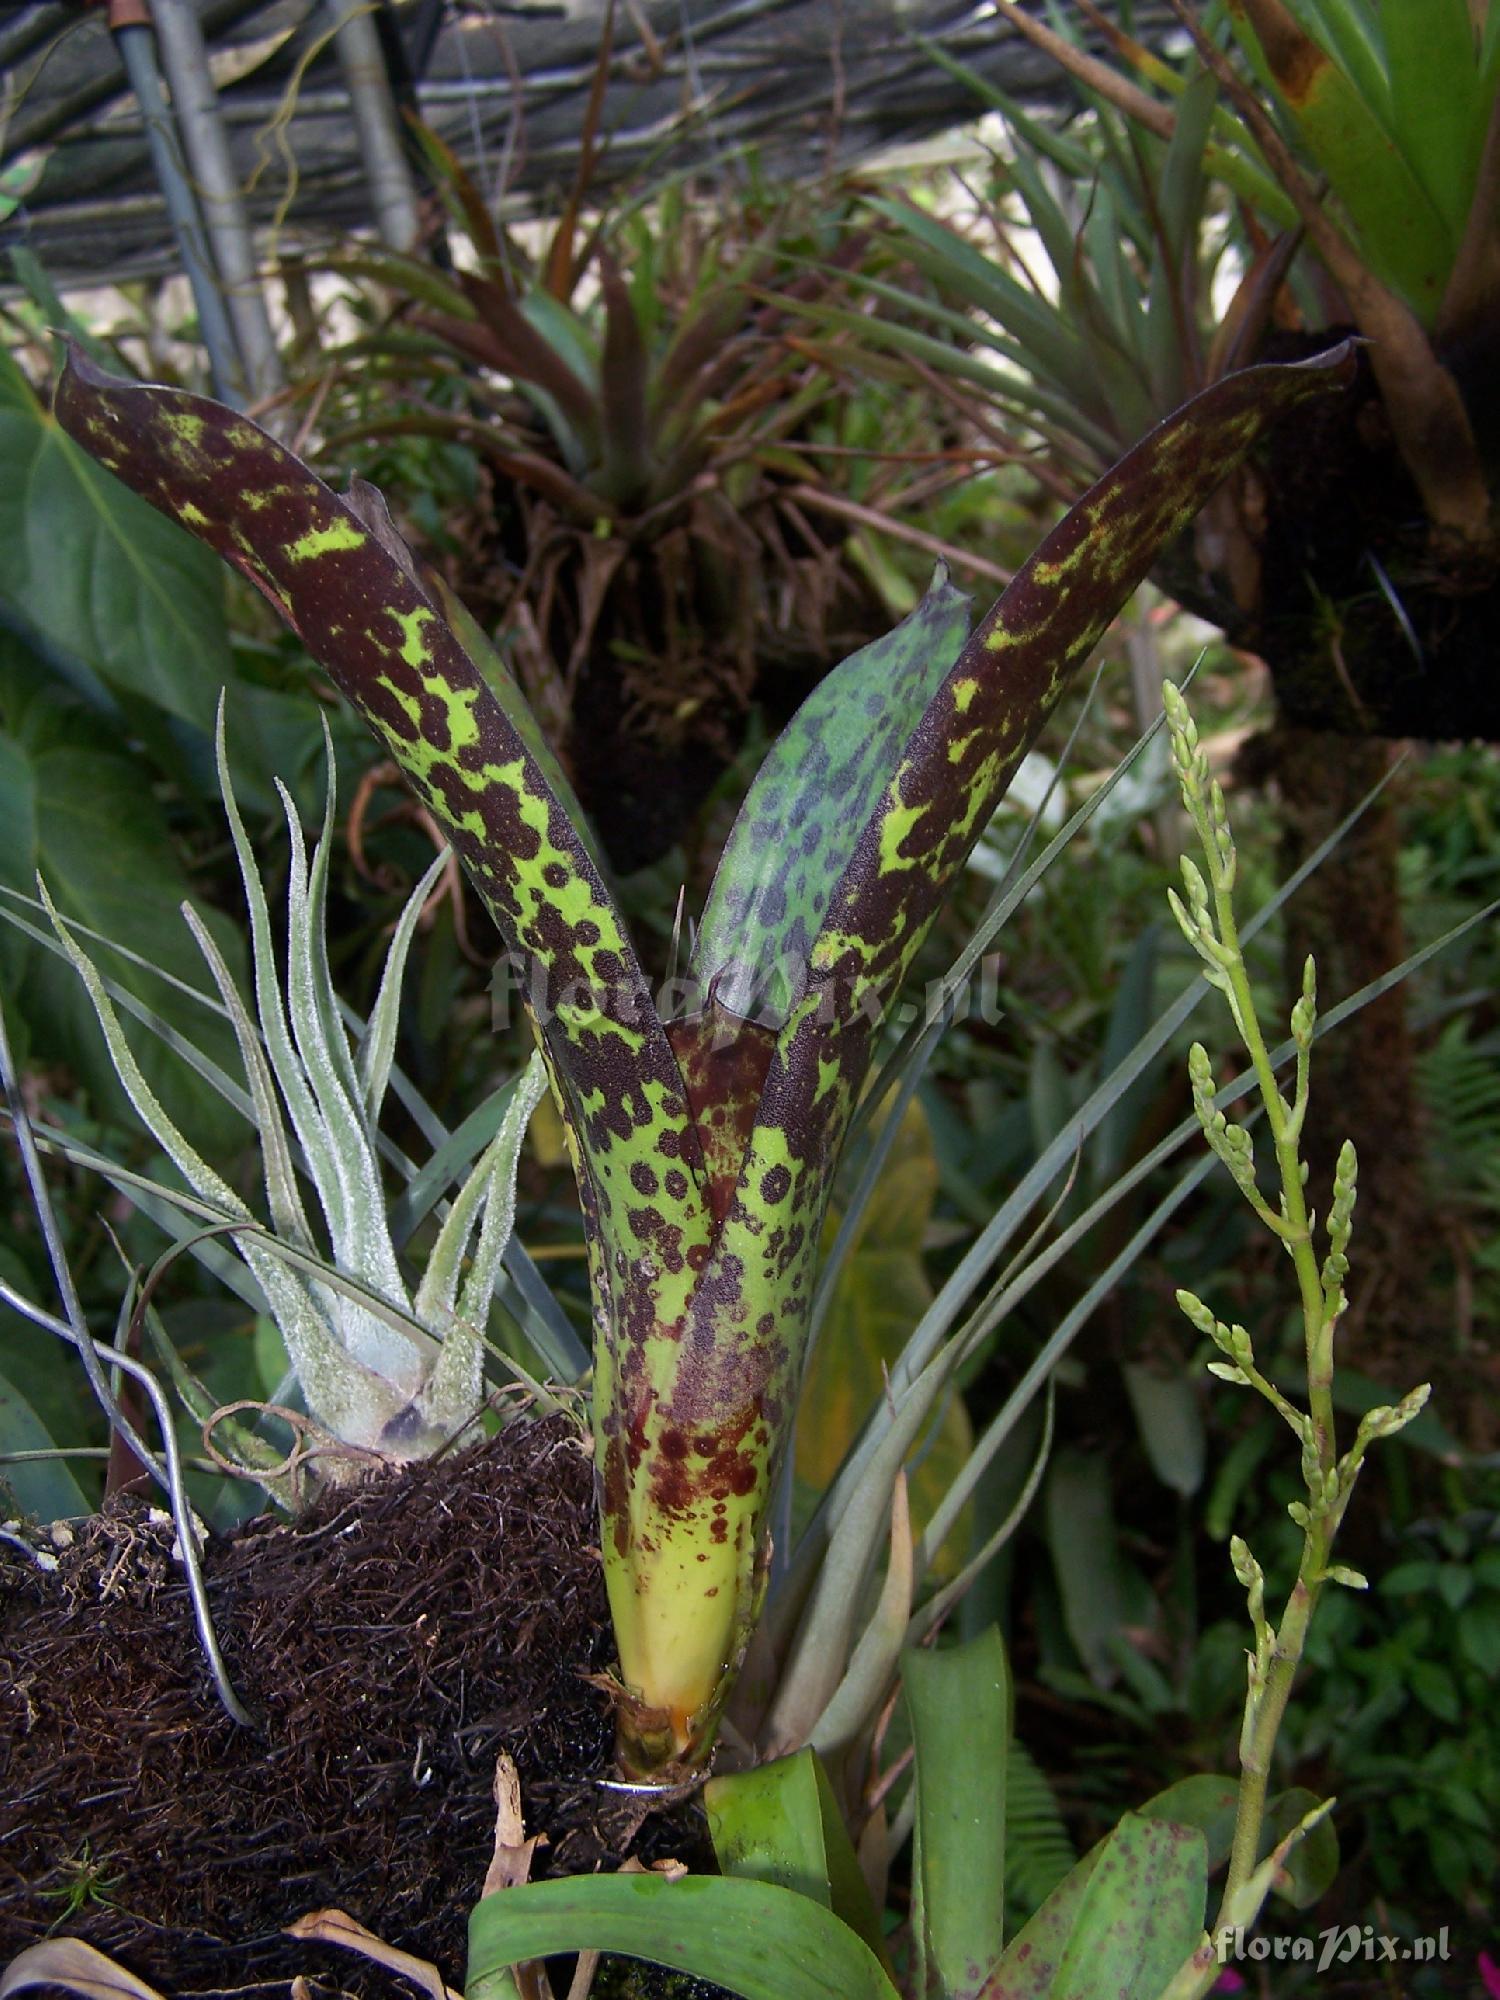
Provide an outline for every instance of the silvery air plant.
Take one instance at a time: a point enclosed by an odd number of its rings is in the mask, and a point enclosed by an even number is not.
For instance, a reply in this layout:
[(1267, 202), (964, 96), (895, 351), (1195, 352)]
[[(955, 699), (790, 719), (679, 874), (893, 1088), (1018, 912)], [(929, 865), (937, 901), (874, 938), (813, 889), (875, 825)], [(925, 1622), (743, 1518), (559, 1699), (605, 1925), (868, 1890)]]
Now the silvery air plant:
[[(74, 350), (57, 394), (57, 419), (102, 465), (233, 563), (265, 595), (374, 731), (450, 839), (504, 940), (568, 1134), (587, 1236), (593, 1319), (592, 1415), (603, 1559), (617, 1645), (620, 1758), (628, 1777), (666, 1781), (702, 1765), (744, 1658), (765, 1589), (770, 1499), (793, 1423), (823, 1224), (840, 1152), (887, 1014), (957, 874), (1074, 671), (1155, 559), (1275, 418), (1346, 379), (1346, 355), (1296, 367), (1257, 367), (1220, 380), (1165, 421), (1083, 496), (973, 630), (966, 602), (941, 573), (911, 616), (828, 675), (772, 748), (737, 818), (695, 936), (688, 1007), (661, 1019), (567, 783), (507, 667), (444, 585), (422, 573), (370, 487), (339, 497), (253, 422), (196, 395), (110, 379)], [(359, 1316), (328, 1311), (297, 1360), (309, 1402), (334, 1426), (364, 1380), (377, 1444), (452, 1418), (444, 1359), (404, 1354), (387, 1377), (388, 1344)], [(330, 1055), (350, 1102), (360, 1087), (334, 1045)], [(339, 1256), (356, 1257), (353, 1210)]]
[[(470, 1426), (482, 1407), (485, 1339), (490, 1303), (512, 1232), (517, 1164), (527, 1121), (546, 1083), (535, 1057), (510, 1092), (500, 1127), (452, 1201), (412, 1294), (402, 1276), (386, 1203), (376, 1133), (393, 1066), (402, 980), (417, 922), (445, 858), (440, 856), (415, 887), (394, 928), (371, 1017), (355, 1046), (342, 1020), (328, 968), (324, 906), (337, 791), (331, 745), (325, 826), (310, 863), (290, 795), (280, 789), (291, 840), (284, 989), (278, 975), (268, 905), (229, 774), (221, 711), (217, 745), (220, 785), (250, 914), (257, 1024), (213, 938), (189, 905), (183, 910), (232, 1024), (244, 1066), (260, 1149), (271, 1231), (257, 1229), (252, 1211), (190, 1143), (156, 1096), (131, 1051), (99, 972), (68, 931), (42, 885), (42, 900), (93, 1001), (117, 1071), (137, 1110), (195, 1195), (233, 1226), (230, 1240), (262, 1289), (316, 1428), (326, 1443), (293, 1454), (282, 1473), (263, 1481), (279, 1499), (296, 1500), (320, 1477), (339, 1477), (375, 1462), (423, 1457)], [(321, 1207), (340, 1285), (323, 1272), (300, 1192), (287, 1120)], [(278, 1464), (283, 1456), (246, 1426), (221, 1418), (211, 1422), (250, 1469)], [(190, 1408), (204, 1422), (213, 1418), (213, 1402), (162, 1343), (159, 1348)]]

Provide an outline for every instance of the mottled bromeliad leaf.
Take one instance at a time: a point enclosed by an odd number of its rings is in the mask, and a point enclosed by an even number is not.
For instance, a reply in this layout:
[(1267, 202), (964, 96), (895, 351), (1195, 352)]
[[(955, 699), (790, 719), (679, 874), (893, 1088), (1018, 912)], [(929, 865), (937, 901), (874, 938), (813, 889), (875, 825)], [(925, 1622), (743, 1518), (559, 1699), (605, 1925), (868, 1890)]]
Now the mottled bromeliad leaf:
[[(578, 1135), (585, 1210), (596, 1232), (608, 1219), (622, 1235), (631, 1216), (639, 1252), (682, 1264), (676, 1244), (703, 1234), (696, 1149), (676, 1064), (620, 918), (553, 779), (555, 764), (538, 758), (535, 726), (470, 657), (366, 490), (350, 506), (258, 426), (205, 398), (109, 378), (73, 348), (56, 397), (59, 423), (118, 478), (215, 549), (263, 592), (378, 735), (452, 840), (504, 938), (542, 1028), (551, 1070)], [(648, 1208), (632, 1192), (632, 1169), (651, 1172), (657, 1193)], [(663, 1133), (682, 1171), (658, 1175)]]
[(768, 753), (744, 802), (717, 870), (694, 950), (694, 972), (723, 1005), (745, 1016), (757, 1011), (780, 1022), (805, 988), (812, 944), (822, 927), (831, 897), (920, 719), (969, 634), (969, 599), (952, 586), (942, 565), (922, 602), (896, 629), (844, 660), (810, 695)]
[[(969, 638), (963, 601), (941, 580), (901, 631), (850, 661), (805, 707), (748, 800), (713, 895), (694, 964), (708, 1001), (694, 1020), (662, 1024), (554, 768), (502, 665), (474, 656), (369, 494), (350, 507), (245, 419), (194, 397), (111, 382), (75, 353), (58, 394), (58, 419), (91, 453), (256, 581), (384, 741), (450, 835), (526, 978), (568, 1122), (589, 1233), (596, 1333), (595, 1426), (605, 1522), (604, 1557), (624, 1679), (639, 1695), (628, 1768), (700, 1757), (746, 1641), (764, 1574), (766, 1500), (793, 1413), (831, 1172), (883, 1018), (957, 872), (1072, 673), (1152, 562), (1275, 417), (1339, 381), (1347, 361), (1251, 370), (1223, 381), (1172, 416), (1085, 495)], [(775, 1003), (768, 1023), (741, 1018), (758, 997)]]
[[(1261, 366), (1226, 377), (1165, 420), (1093, 486), (1035, 552), (936, 683), (903, 743), (880, 742), (890, 765), (882, 785), (861, 770), (858, 796), (876, 800), (863, 825), (829, 840), (826, 858), (843, 869), (826, 900), (818, 890), (819, 928), (810, 945), (805, 984), (778, 1036), (740, 1183), (757, 1198), (730, 1211), (720, 1249), (753, 1267), (767, 1245), (820, 1220), (834, 1158), (868, 1066), (874, 1036), (955, 877), (1074, 672), (1154, 561), (1273, 421), (1301, 402), (1346, 382), (1353, 365), (1349, 342), (1327, 356), (1297, 367)], [(950, 643), (953, 614), (935, 607), (926, 625), (936, 645)], [(764, 902), (750, 898), (743, 914), (771, 931)], [(908, 695), (934, 677), (910, 664)], [(713, 970), (700, 946), (699, 967)]]
[(434, 575), (433, 587), (444, 615), (546, 779), (555, 799), (561, 804), (596, 866), (602, 867), (601, 857), (586, 817), (566, 773), (547, 740), (507, 661), (487, 639), (477, 622), (443, 579)]
[(978, 1994), (977, 2000), (1112, 2000), (1119, 1994), (1158, 1994), (1199, 1945), (1203, 1934), (1207, 1882), (1205, 1837), (1197, 1829), (1127, 1813), (1108, 1837), (1084, 1857), (1010, 1943)]
[(814, 980), (852, 980), (887, 1003), (905, 974), (950, 884), (1073, 674), (1159, 556), (1276, 417), (1349, 378), (1352, 361), (1348, 342), (1331, 355), (1297, 367), (1261, 366), (1228, 376), (1171, 414), (1094, 484), (1035, 552), (960, 650), (900, 752), (869, 823), (861, 829), (811, 952)]

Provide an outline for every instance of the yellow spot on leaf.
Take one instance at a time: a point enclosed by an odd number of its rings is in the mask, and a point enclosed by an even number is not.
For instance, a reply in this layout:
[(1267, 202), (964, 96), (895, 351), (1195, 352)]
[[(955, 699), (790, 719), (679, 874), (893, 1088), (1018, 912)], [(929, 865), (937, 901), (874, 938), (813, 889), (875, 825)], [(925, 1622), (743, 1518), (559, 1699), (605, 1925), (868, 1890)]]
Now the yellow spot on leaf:
[[(310, 560), (332, 552), (359, 548), (368, 540), (367, 535), (344, 517), (336, 517), (328, 526), (310, 530), (288, 545), (286, 552), (289, 559), (295, 562)], [(425, 612), (424, 616), (431, 618), (431, 612)]]

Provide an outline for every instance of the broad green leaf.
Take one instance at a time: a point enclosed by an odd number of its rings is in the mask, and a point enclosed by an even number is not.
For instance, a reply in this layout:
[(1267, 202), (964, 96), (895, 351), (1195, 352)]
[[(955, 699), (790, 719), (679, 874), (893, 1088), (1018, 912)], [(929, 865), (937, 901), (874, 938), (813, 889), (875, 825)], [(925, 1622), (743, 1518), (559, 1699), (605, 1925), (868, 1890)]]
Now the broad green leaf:
[(1061, 1593), (1068, 1634), (1092, 1677), (1102, 1686), (1117, 1677), (1111, 1645), (1127, 1622), (1108, 1466), (1102, 1455), (1070, 1447), (1056, 1453), (1045, 1486), (1045, 1531)]
[[(1291, 1847), (1273, 1883), (1274, 1892), (1297, 1909), (1314, 1907), (1326, 1893), (1337, 1874), (1339, 1865), (1339, 1840), (1331, 1814), (1320, 1819)], [(1272, 1851), (1320, 1804), (1319, 1796), (1303, 1787), (1293, 1787), (1270, 1800), (1261, 1841), (1263, 1855)], [(1459, 1718), (1456, 1701), (1454, 1711), (1443, 1719), (1455, 1724)]]
[(0, 350), (0, 462), (7, 470), (0, 488), (0, 595), (11, 600), (48, 638), (116, 687), (147, 698), (201, 728), (210, 729), (220, 687), (233, 677), (220, 572), (210, 556), (182, 531), (112, 480), (45, 410), (12, 357)]
[(5, 1453), (47, 1451), (54, 1443), (30, 1403), (10, 1380), (0, 1373), (0, 1488), (8, 1488), (22, 1509), (41, 1523), (88, 1514), (90, 1505), (64, 1459), (39, 1459), (16, 1463), (5, 1463)]
[(1457, 235), (1414, 173), (1379, 116), (1341, 64), (1273, 0), (1230, 0), (1230, 17), (1248, 60), (1289, 111), (1310, 155), (1345, 208), (1353, 228), (1355, 246), (1376, 275), (1397, 290), (1426, 325), (1433, 322), (1457, 248)]
[(1500, 1598), (1487, 1595), (1463, 1608), (1458, 1618), (1459, 1649), (1466, 1660), (1491, 1682), (1500, 1677)]
[[(1162, 931), (1156, 924), (1147, 924), (1130, 948), (1111, 1008), (1100, 1060), (1101, 1072), (1107, 1075), (1139, 1045), (1161, 1013), (1155, 1000)], [(1142, 1116), (1153, 1095), (1154, 1074), (1146, 1070), (1106, 1114), (1088, 1151), (1090, 1181), (1100, 1192), (1117, 1178)]]
[(1007, 1752), (1011, 1731), (1010, 1672), (998, 1629), (992, 1628), (957, 1647), (909, 1650), (903, 1657), (902, 1676), (916, 1759), (916, 1808), (913, 1871), (914, 1921), (922, 1925), (927, 1955), (946, 2000), (978, 2000), (1003, 1948)]
[(1204, 1835), (1197, 1830), (1127, 1813), (1110, 1835), (1087, 1855), (1014, 1938), (982, 1990), (979, 2000), (1108, 2000), (1158, 1995), (1202, 1940), (1207, 1890)]
[(809, 1748), (756, 1768), (711, 1779), (704, 1789), (704, 1806), (716, 1856), (724, 1874), (745, 1879), (774, 1882), (831, 1910), (832, 1904), (818, 1787), (816, 1754)]
[(1208, 1867), (1210, 1873), (1227, 1859), (1232, 1845), (1239, 1793), (1236, 1779), (1197, 1773), (1173, 1784), (1138, 1808), (1140, 1817), (1168, 1821), (1180, 1826), (1198, 1828), (1205, 1836)]
[(1455, 246), (1461, 241), (1475, 194), (1485, 134), (1494, 103), (1493, 79), (1486, 89), (1479, 68), (1476, 31), (1468, 0), (1379, 0), (1379, 24), (1385, 47), (1385, 69), (1389, 80), (1390, 129), (1419, 182), (1445, 220)]
[(1186, 1498), (1197, 1491), (1204, 1477), (1206, 1441), (1198, 1388), (1182, 1363), (1165, 1372), (1148, 1362), (1127, 1362), (1122, 1370), (1141, 1439), (1155, 1475), (1168, 1487)]
[[(144, 964), (105, 951), (104, 966), (128, 991), (221, 1064), (234, 1065), (234, 1040), (226, 1024), (168, 982), (173, 976), (199, 992), (205, 988), (202, 966), (180, 908), (190, 888), (146, 773), (87, 711), (67, 702), (36, 699), (26, 713), (23, 736), (0, 735), (0, 883), (30, 898), (40, 872), (65, 915), (129, 946)], [(8, 925), (4, 964), (12, 989), (20, 992), (35, 1050), (76, 1066), (102, 1101), (120, 1107), (124, 1100), (93, 1025), (92, 1012), (76, 980), (51, 953), (22, 943), (20, 933)], [(200, 1089), (180, 1059), (153, 1038), (141, 1037), (139, 1051), (144, 1071), (170, 1109), (208, 1144), (231, 1147), (244, 1136), (241, 1121), (213, 1095)], [(206, 919), (219, 946), (237, 966), (243, 962), (243, 942), (229, 919), (214, 911)]]
[(704, 1804), (716, 1855), (724, 1875), (775, 1883), (823, 1905), (858, 1934), (884, 1962), (880, 1928), (863, 1875), (820, 1759), (811, 1747), (751, 1770), (710, 1779), (704, 1790)]
[(471, 1915), (467, 2000), (494, 2000), (505, 1967), (549, 1954), (598, 1948), (676, 1968), (718, 1984), (746, 2000), (896, 2000), (896, 1991), (867, 1945), (818, 1902), (774, 1883), (735, 1878), (688, 1875), (675, 1881), (657, 1873), (557, 1879), (510, 1888), (483, 1899)]

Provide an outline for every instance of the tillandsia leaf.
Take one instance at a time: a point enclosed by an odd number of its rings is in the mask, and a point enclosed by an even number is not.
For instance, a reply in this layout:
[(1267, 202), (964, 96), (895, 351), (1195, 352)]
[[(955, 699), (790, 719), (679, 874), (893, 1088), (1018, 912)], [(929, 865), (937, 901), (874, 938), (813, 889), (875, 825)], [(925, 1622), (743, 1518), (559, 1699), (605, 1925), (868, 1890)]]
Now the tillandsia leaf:
[[(546, 1085), (546, 1070), (539, 1056), (534, 1055), (518, 1080), (499, 1132), (454, 1200), (429, 1260), (416, 1301), (417, 1315), (434, 1331), (443, 1330), (442, 1350), (416, 1400), (429, 1429), (450, 1436), (471, 1419), (483, 1400), (484, 1333), (503, 1255), (514, 1225), (516, 1180), (521, 1146), (532, 1113)], [(476, 1214), (480, 1219), (478, 1239), (466, 1276), (459, 1264), (467, 1250)]]
[(301, 1197), (280, 1104), (261, 1041), (248, 1010), (213, 939), (189, 904), (184, 904), (183, 915), (202, 953), (231, 1018), (249, 1084), (269, 1210), (276, 1233), (287, 1241), (311, 1251), (313, 1238)]
[[(263, 1291), (285, 1339), (311, 1410), (341, 1439), (376, 1444), (388, 1424), (400, 1415), (409, 1398), (343, 1350), (309, 1284), (264, 1244), (247, 1235), (235, 1242)], [(186, 1140), (146, 1081), (129, 1046), (96, 968), (71, 938), (43, 889), (42, 897), (63, 944), (89, 993), (122, 1084), (141, 1118), (193, 1191), (233, 1222), (254, 1223), (252, 1212)]]
[[(330, 1020), (334, 1005), (325, 979), (319, 977), (320, 884), (316, 863), (310, 876), (301, 828), (291, 798), (282, 791), (292, 848), (288, 897), (289, 909), (286, 987), (292, 1024), (303, 1069), (313, 1094), (337, 1188), (336, 1200), (324, 1199), (335, 1260), (394, 1303), (406, 1305), (406, 1295), (386, 1223), (383, 1187), (370, 1132), (360, 1112), (347, 1039), (340, 1023)], [(342, 1314), (344, 1343), (356, 1359), (413, 1395), (423, 1376), (423, 1358), (411, 1343), (356, 1308)], [(318, 854), (327, 853), (327, 828)]]
[(394, 1057), (402, 986), (410, 946), (426, 902), (449, 859), (447, 850), (437, 855), (414, 888), (397, 921), (385, 959), (377, 993), (358, 1050), (358, 1091), (367, 1118), (373, 1128), (382, 1110)]
[(256, 1008), (268, 1057), (310, 1175), (326, 1214), (333, 1215), (333, 1205), (339, 1200), (340, 1176), (329, 1146), (327, 1132), (292, 1039), (283, 997), (264, 888), (239, 808), (229, 768), (222, 702), (216, 728), (216, 754), (221, 794), (250, 915)]
[[(220, 741), (222, 784), (251, 914), (262, 1025), (257, 1028), (218, 947), (192, 908), (183, 906), (237, 1039), (250, 1088), (249, 1110), (258, 1131), (273, 1232), (234, 1229), (234, 1245), (255, 1276), (277, 1322), (312, 1413), (344, 1443), (398, 1457), (422, 1455), (470, 1422), (483, 1401), (484, 1328), (514, 1217), (514, 1182), (520, 1142), (543, 1082), (539, 1059), (516, 1084), (499, 1131), (461, 1192), (438, 1239), (413, 1319), (385, 1209), (377, 1140), (329, 974), (326, 944), (326, 886), (335, 802), (333, 751), (323, 838), (310, 866), (293, 802), (282, 792), (292, 845), (285, 999), (273, 958), (264, 889), (241, 825)], [(57, 935), (85, 981), (121, 1079), (146, 1122), (197, 1193), (216, 1204), (233, 1225), (255, 1219), (185, 1140), (147, 1088), (113, 1015), (102, 980), (60, 924)], [(361, 1281), (353, 1291), (329, 1280), (315, 1251), (282, 1112), (282, 1095), (292, 1111), (326, 1214), (337, 1269)], [(377, 1082), (380, 1093), (389, 1074), (401, 969), (426, 882), (405, 910), (388, 959), (375, 1019)], [(478, 1223), (479, 1247), (458, 1301), (459, 1265)], [(277, 1256), (275, 1244), (297, 1253), (295, 1264)]]

